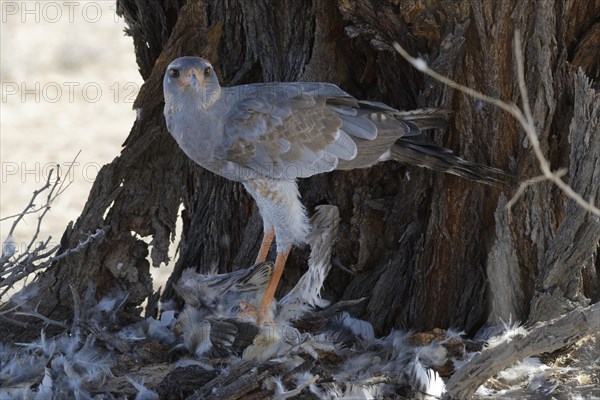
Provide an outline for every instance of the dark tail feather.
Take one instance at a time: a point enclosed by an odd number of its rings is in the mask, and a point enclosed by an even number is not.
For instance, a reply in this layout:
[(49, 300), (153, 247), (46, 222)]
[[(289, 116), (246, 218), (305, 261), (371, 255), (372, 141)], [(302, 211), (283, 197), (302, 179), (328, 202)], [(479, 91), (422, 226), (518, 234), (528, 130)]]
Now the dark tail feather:
[(399, 111), (394, 115), (399, 119), (411, 127), (411, 132), (406, 136), (420, 135), (424, 130), (435, 129), (441, 129), (446, 128), (448, 124), (448, 120), (452, 114), (451, 110), (431, 108), (421, 109), (407, 111)]
[(499, 169), (467, 161), (453, 155), (451, 150), (432, 144), (404, 137), (397, 140), (391, 148), (391, 158), (397, 161), (428, 168), (437, 171), (449, 173), (471, 180), (493, 186), (500, 187), (509, 184), (513, 179), (512, 175)]

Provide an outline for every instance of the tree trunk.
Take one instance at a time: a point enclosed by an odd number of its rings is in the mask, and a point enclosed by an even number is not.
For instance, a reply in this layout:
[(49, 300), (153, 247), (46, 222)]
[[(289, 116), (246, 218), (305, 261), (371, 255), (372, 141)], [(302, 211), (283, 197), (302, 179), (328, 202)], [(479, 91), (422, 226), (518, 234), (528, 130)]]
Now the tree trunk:
[[(63, 235), (62, 250), (75, 246), (83, 233), (106, 227), (105, 239), (52, 266), (39, 278), (41, 302), (38, 311), (54, 319), (70, 319), (72, 302), (69, 283), (82, 292), (90, 280), (96, 282), (100, 294), (120, 287), (129, 293), (126, 310), (134, 319), (143, 300), (151, 294), (148, 255), (156, 268), (174, 256), (167, 251), (174, 232), (179, 207), (183, 202), (183, 230), (178, 259), (162, 298), (174, 297), (172, 286), (183, 269), (193, 266), (203, 272), (216, 265), (221, 272), (253, 263), (262, 230), (257, 209), (242, 187), (201, 169), (189, 161), (166, 130), (162, 114), (162, 79), (166, 66), (179, 55), (199, 55), (212, 61), (224, 86), (263, 81), (324, 81), (334, 83), (358, 98), (385, 102), (397, 108), (444, 107), (455, 112), (449, 129), (431, 134), (432, 140), (468, 160), (501, 168), (525, 179), (541, 174), (523, 130), (508, 114), (427, 78), (404, 61), (390, 46), (396, 40), (412, 54), (422, 56), (434, 70), (482, 92), (521, 105), (512, 45), (515, 29), (522, 33), (527, 89), (542, 148), (554, 171), (566, 167), (565, 181), (586, 199), (600, 199), (600, 96), (594, 93), (600, 78), (598, 55), (600, 2), (457, 1), (371, 0), (306, 1), (286, 0), (188, 0), (118, 0), (118, 7), (130, 27), (144, 84), (134, 106), (141, 110), (120, 156), (100, 171), (81, 216)], [(372, 322), (379, 335), (395, 328), (422, 330), (453, 327), (473, 332), (486, 323), (509, 319), (534, 322), (549, 319), (600, 298), (598, 245), (600, 240), (599, 219), (588, 214), (547, 181), (530, 186), (509, 212), (505, 207), (517, 187), (495, 188), (410, 166), (388, 162), (370, 169), (326, 174), (299, 181), (302, 198), (310, 213), (318, 204), (335, 204), (340, 210), (339, 238), (325, 296), (334, 300), (369, 297), (354, 313)], [(307, 249), (293, 249), (278, 294), (286, 293), (306, 268)], [(151, 237), (150, 246), (141, 237)]]

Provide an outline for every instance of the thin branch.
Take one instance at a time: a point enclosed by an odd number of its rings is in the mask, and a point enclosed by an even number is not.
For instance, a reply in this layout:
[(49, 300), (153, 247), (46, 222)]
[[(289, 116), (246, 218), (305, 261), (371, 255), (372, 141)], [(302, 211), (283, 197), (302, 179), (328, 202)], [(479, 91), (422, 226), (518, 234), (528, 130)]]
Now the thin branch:
[(393, 46), (399, 54), (418, 70), (434, 78), (447, 86), (460, 91), (472, 97), (487, 103), (494, 105), (503, 110), (511, 114), (521, 122), (521, 120), (526, 124), (526, 120), (516, 105), (506, 103), (498, 99), (486, 95), (452, 80), (444, 76), (429, 68), (424, 60), (411, 57), (409, 53), (396, 42), (394, 42)]
[[(544, 157), (533, 122), (528, 103), (528, 98), (524, 81), (524, 76), (523, 57), (521, 51), (520, 38), (520, 34), (515, 34), (515, 41), (519, 43), (515, 45), (516, 57), (519, 80), (519, 87), (524, 104), (525, 114), (514, 104), (510, 104), (503, 101), (486, 95), (473, 89), (458, 83), (442, 75), (429, 68), (424, 60), (410, 56), (407, 51), (396, 42), (393, 45), (397, 52), (410, 63), (413, 67), (452, 88), (460, 91), (472, 97), (495, 106), (507, 112), (515, 118), (523, 128), (533, 148), (541, 170), (545, 179), (550, 181), (556, 185), (564, 193), (587, 211), (595, 215), (600, 216), (600, 209), (594, 206), (592, 203), (585, 200), (566, 183), (562, 180), (560, 172), (554, 173), (551, 171), (549, 161)], [(508, 204), (512, 205), (516, 200), (511, 199)], [(518, 191), (517, 194), (523, 193)]]
[(524, 335), (515, 337), (492, 348), (484, 349), (456, 371), (447, 382), (447, 389), (452, 398), (470, 398), (475, 392), (486, 380), (519, 361), (527, 357), (555, 351), (570, 345), (583, 337), (597, 332), (600, 318), (600, 303), (588, 307), (576, 309), (563, 316), (539, 325)]
[(39, 194), (43, 192), (51, 186), (50, 182), (54, 169), (50, 169), (47, 180), (44, 185), (40, 188), (34, 191), (30, 201), (24, 209), (20, 214), (16, 214), (8, 217), (0, 218), (0, 221), (8, 220), (9, 219), (16, 218), (12, 225), (8, 235), (12, 235), (16, 227), (25, 215), (36, 211), (32, 211), (31, 208), (35, 207), (35, 200)]
[(15, 314), (14, 315), (26, 316), (40, 319), (41, 320), (47, 325), (53, 325), (58, 326), (64, 328), (68, 328), (68, 325), (64, 323), (50, 319), (36, 311), (17, 311), (13, 313)]
[[(46, 182), (45, 186), (35, 191), (31, 200), (27, 207), (20, 213), (0, 218), (0, 221), (11, 220), (9, 219), (18, 218), (13, 224), (9, 233), (11, 235), (14, 229), (20, 220), (26, 215), (38, 212), (45, 208), (47, 206), (45, 205), (39, 208), (35, 208), (34, 200), (38, 195), (49, 187), (50, 187), (50, 178), (54, 170), (52, 168), (49, 172), (49, 176)], [(57, 189), (55, 195), (49, 198), (49, 205), (59, 196), (65, 191), (66, 191), (73, 181), (69, 181), (67, 185), (63, 187), (66, 181), (61, 179)], [(75, 163), (81, 152), (81, 150), (79, 150), (72, 162), (71, 162), (67, 171), (66, 176), (70, 176), (69, 175)], [(61, 168), (57, 163), (57, 169)]]
[[(524, 64), (521, 41), (521, 35), (519, 30), (515, 30), (514, 45), (517, 68), (518, 82), (520, 92), (523, 104), (523, 108), (527, 122), (532, 126), (534, 126), (534, 122), (530, 107), (528, 95), (526, 88), (524, 68)], [(535, 135), (537, 140), (537, 133), (536, 135)]]
[[(69, 182), (63, 189), (63, 186), (66, 180), (63, 180), (58, 188), (55, 198), (59, 196), (65, 191), (67, 190), (69, 186), (73, 183), (73, 181), (69, 181)], [(81, 152), (81, 150), (80, 149), (67, 169), (66, 176), (70, 176), (70, 173), (73, 167)]]
[[(542, 182), (547, 180), (546, 176), (543, 175), (532, 178), (525, 181), (521, 182), (518, 189), (509, 201), (505, 207), (510, 210), (518, 200), (524, 193), (526, 188), (534, 184)], [(568, 171), (568, 170), (564, 168), (557, 171), (556, 174), (560, 176), (564, 176)]]
[[(49, 257), (53, 254), (61, 247), (57, 245), (41, 254), (41, 251), (46, 249), (49, 241), (43, 242), (29, 253), (25, 253), (15, 262), (11, 262), (9, 266), (0, 272), (0, 277), (7, 276), (6, 278), (0, 280), (0, 287), (4, 288), (0, 294), (1, 299), (16, 283), (25, 278), (30, 274), (45, 268), (52, 264), (84, 249), (95, 240), (103, 237), (109, 227), (99, 228), (93, 233), (89, 233), (85, 239), (80, 241), (76, 247), (68, 249), (53, 257)], [(34, 262), (47, 257), (47, 259), (37, 264)]]
[[(56, 245), (49, 250), (46, 250), (48, 251), (42, 253), (41, 251), (47, 247), (48, 242), (44, 243), (43, 242), (44, 247), (39, 249), (40, 253), (36, 255), (33, 259), (33, 261), (42, 260), (40, 259), (45, 259), (52, 256), (60, 247), (60, 245)], [(51, 239), (51, 237), (48, 238)]]
[(20, 321), (7, 317), (4, 312), (0, 312), (0, 320), (1, 320), (14, 325), (17, 326), (24, 328), (28, 328), (29, 326), (29, 324), (25, 322)]
[[(78, 244), (75, 248), (67, 250), (58, 256), (52, 257), (60, 248), (60, 244), (49, 248), (52, 239), (51, 235), (45, 241), (38, 241), (43, 221), (56, 199), (69, 187), (72, 182), (66, 183), (61, 176), (60, 164), (49, 170), (48, 175), (42, 187), (34, 191), (28, 203), (21, 213), (0, 219), (1, 220), (14, 219), (5, 243), (15, 242), (12, 236), (18, 226), (23, 220), (24, 216), (36, 212), (41, 212), (37, 217), (35, 230), (25, 248), (21, 252), (10, 251), (0, 256), (0, 298), (2, 298), (13, 288), (16, 283), (24, 280), (27, 281), (29, 275), (49, 266), (50, 264), (81, 250), (93, 240), (103, 235), (104, 231), (99, 229), (94, 234), (90, 234), (86, 239)], [(43, 205), (36, 207), (35, 203), (39, 196), (46, 191), (46, 198)], [(81, 152), (79, 151), (67, 169), (68, 177)]]
[[(53, 194), (57, 188), (60, 182), (62, 181), (60, 176), (57, 171), (57, 176), (56, 181), (50, 188), (50, 190), (47, 196), (46, 202), (42, 208), (42, 213), (38, 217), (36, 226), (36, 230), (33, 235), (29, 244), (28, 244), (24, 253), (26, 254), (30, 253), (30, 251), (38, 236), (40, 232), (42, 223), (45, 216), (49, 211), (51, 207), (51, 204), (54, 199)], [(49, 174), (48, 183), (52, 174)]]
[(78, 253), (84, 249), (92, 242), (97, 239), (102, 238), (106, 232), (105, 228), (99, 228), (93, 233), (89, 233), (86, 239), (79, 242), (77, 246), (66, 250), (62, 253), (50, 258), (39, 265), (40, 268), (45, 268), (51, 264), (56, 262), (69, 256), (74, 253)]

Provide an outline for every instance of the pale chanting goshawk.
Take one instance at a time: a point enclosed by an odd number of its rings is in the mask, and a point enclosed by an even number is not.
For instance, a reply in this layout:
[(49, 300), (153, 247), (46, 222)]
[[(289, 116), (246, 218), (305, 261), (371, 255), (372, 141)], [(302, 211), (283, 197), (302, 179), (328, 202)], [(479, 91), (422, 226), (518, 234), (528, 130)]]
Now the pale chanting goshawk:
[(264, 237), (255, 263), (265, 262), (273, 237), (276, 241), (277, 253), (274, 269), (258, 311), (259, 324), (268, 318), (271, 303), (292, 245), (305, 242), (309, 227), (305, 209), (300, 201), (296, 180), (339, 169), (367, 168), (390, 159), (454, 174), (470, 179), (493, 185), (501, 183), (505, 175), (500, 170), (466, 161), (453, 155), (451, 151), (413, 138), (424, 130), (445, 127), (449, 113), (445, 110), (429, 109), (401, 112), (383, 103), (356, 99), (333, 84), (305, 82), (252, 84), (230, 87), (221, 87), (214, 69), (207, 60), (197, 57), (180, 57), (169, 64), (164, 78), (165, 116), (167, 128), (187, 156), (205, 169), (231, 180), (241, 182), (255, 200), (262, 216)]

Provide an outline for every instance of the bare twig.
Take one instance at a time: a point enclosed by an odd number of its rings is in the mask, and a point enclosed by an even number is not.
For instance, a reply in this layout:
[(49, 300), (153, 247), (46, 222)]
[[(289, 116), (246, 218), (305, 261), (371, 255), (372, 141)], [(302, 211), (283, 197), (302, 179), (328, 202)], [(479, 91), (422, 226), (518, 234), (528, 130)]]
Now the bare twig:
[[(57, 190), (55, 198), (59, 196), (65, 191), (67, 190), (69, 186), (73, 183), (73, 180), (69, 181), (67, 185), (63, 187), (65, 180), (63, 180)], [(75, 166), (76, 161), (79, 156), (81, 152), (81, 150), (80, 149), (67, 169), (66, 174), (67, 177), (70, 176), (70, 173), (73, 167), (74, 164)]]
[[(42, 223), (44, 218), (51, 208), (51, 204), (53, 200), (53, 195), (58, 186), (61, 181), (61, 178), (57, 170), (57, 177), (55, 182), (51, 185), (45, 204), (41, 207), (42, 213), (38, 216), (37, 220), (36, 229), (31, 239), (24, 252), (25, 254), (29, 254), (32, 247), (37, 239), (39, 235)], [(50, 181), (52, 173), (49, 174), (48, 182)], [(49, 238), (48, 241), (49, 242), (51, 238)]]
[(28, 323), (21, 321), (20, 321), (7, 317), (4, 312), (0, 312), (0, 320), (11, 324), (17, 326), (24, 328), (26, 328), (30, 325)]
[[(521, 35), (519, 30), (515, 30), (514, 46), (516, 62), (517, 66), (518, 82), (520, 92), (523, 104), (523, 108), (526, 120), (531, 127), (535, 126), (529, 103), (528, 93), (527, 93), (525, 81), (524, 64), (521, 42)], [(540, 150), (539, 154), (535, 153), (539, 160), (544, 159), (544, 157), (540, 149), (539, 142), (538, 143), (537, 150)], [(533, 134), (537, 142), (537, 135), (534, 129)]]
[[(72, 180), (64, 187), (65, 181), (60, 179), (54, 184), (60, 183), (56, 191), (53, 196), (49, 197), (49, 203), (37, 208), (35, 206), (34, 202), (36, 197), (42, 192), (50, 187), (51, 176), (55, 169), (51, 169), (45, 186), (35, 191), (30, 202), (21, 213), (0, 218), (0, 221), (11, 220), (9, 219), (18, 218), (13, 224), (9, 233), (10, 235), (14, 230), (14, 228), (22, 218), (26, 215), (41, 211), (48, 205), (51, 205), (53, 201), (65, 191), (72, 184)], [(81, 152), (81, 149), (70, 164), (66, 174), (68, 177), (73, 167)], [(57, 175), (60, 170), (60, 166), (57, 163)]]
[(44, 185), (40, 188), (34, 191), (29, 203), (20, 214), (16, 214), (15, 216), (8, 217), (0, 219), (0, 221), (14, 217), (17, 217), (13, 223), (9, 232), (9, 236), (13, 234), (15, 229), (18, 224), (27, 213), (35, 212), (30, 209), (36, 207), (34, 203), (37, 196), (46, 190), (51, 186), (51, 180), (54, 169), (51, 169), (49, 172), (48, 177)]
[(80, 241), (76, 247), (68, 249), (63, 252), (62, 253), (48, 259), (39, 265), (42, 268), (46, 267), (51, 264), (63, 259), (69, 256), (74, 253), (78, 253), (84, 249), (92, 242), (97, 239), (102, 238), (106, 232), (106, 228), (99, 228), (93, 233), (88, 233), (88, 234), (85, 240)]
[[(68, 249), (61, 253), (55, 256), (51, 256), (60, 248), (59, 244), (49, 250), (42, 253), (41, 252), (46, 249), (48, 242), (43, 242), (29, 253), (24, 253), (17, 261), (9, 263), (8, 267), (4, 268), (0, 273), (0, 277), (8, 276), (0, 281), (0, 288), (4, 288), (0, 294), (0, 298), (6, 294), (15, 284), (25, 278), (30, 274), (48, 267), (52, 264), (84, 249), (95, 240), (104, 236), (107, 228), (99, 228), (93, 233), (89, 233), (85, 239), (79, 242), (76, 247)], [(34, 263), (41, 259), (45, 259), (42, 262)], [(23, 257), (25, 260), (21, 261)]]
[[(521, 182), (518, 189), (513, 196), (509, 201), (506, 206), (507, 209), (511, 209), (517, 201), (524, 193), (525, 189), (529, 186), (541, 182), (548, 180), (545, 176), (541, 175), (533, 178), (531, 178), (525, 181)], [(559, 170), (555, 173), (559, 176), (564, 176), (568, 171), (564, 168)]]
[(40, 319), (41, 320), (47, 325), (53, 325), (58, 326), (64, 328), (68, 328), (68, 325), (62, 322), (57, 321), (53, 320), (50, 319), (36, 311), (17, 311), (13, 313), (15, 314), (14, 315), (26, 316)]
[[(34, 191), (32, 196), (28, 204), (19, 215), (17, 214), (7, 237), (11, 238), (17, 226), (24, 216), (35, 211), (43, 210), (42, 214), (38, 216), (36, 230), (32, 236), (25, 250), (19, 253), (14, 260), (9, 262), (14, 252), (4, 255), (0, 259), (0, 271), (4, 272), (18, 265), (32, 265), (33, 259), (40, 251), (44, 250), (51, 239), (50, 236), (45, 242), (41, 242), (33, 251), (32, 248), (38, 239), (42, 221), (49, 209), (56, 196), (53, 196), (61, 180), (58, 168), (56, 169), (56, 180), (52, 184), (52, 180), (55, 170), (51, 169), (46, 180), (44, 185), (40, 188)], [(36, 208), (34, 202), (39, 195), (49, 189), (46, 201), (41, 207)], [(7, 282), (2, 280), (2, 286), (6, 286)]]
[[(27, 279), (29, 275), (47, 267), (51, 264), (82, 250), (94, 240), (103, 236), (106, 231), (101, 228), (90, 234), (74, 248), (68, 249), (62, 253), (53, 257), (60, 248), (59, 244), (49, 247), (52, 240), (50, 235), (46, 240), (40, 241), (38, 239), (43, 221), (57, 197), (69, 187), (61, 177), (59, 165), (49, 171), (47, 178), (42, 187), (34, 191), (30, 200), (21, 213), (3, 219), (15, 218), (12, 224), (7, 240), (13, 240), (12, 235), (19, 223), (23, 220), (24, 216), (36, 212), (41, 211), (37, 218), (36, 228), (25, 248), (15, 255), (16, 251), (10, 251), (0, 257), (0, 298), (13, 288), (16, 283)], [(47, 192), (44, 204), (38, 207), (35, 202), (43, 192)], [(80, 153), (79, 152), (67, 170), (67, 174), (69, 174)]]
[[(551, 171), (549, 162), (543, 155), (533, 121), (525, 85), (523, 59), (520, 36), (518, 30), (515, 35), (515, 49), (520, 91), (523, 102), (524, 113), (514, 104), (510, 104), (503, 101), (486, 95), (456, 82), (430, 69), (424, 60), (410, 56), (402, 46), (396, 42), (393, 45), (400, 55), (420, 71), (430, 76), (448, 86), (484, 102), (494, 105), (510, 114), (517, 120), (524, 130), (533, 149), (543, 175), (543, 179), (534, 178), (536, 182), (547, 180), (553, 183), (570, 198), (590, 213), (600, 216), (600, 210), (591, 203), (585, 200), (561, 179), (562, 173)], [(507, 204), (512, 206), (525, 189), (521, 187)], [(532, 179), (526, 185), (533, 184)]]

